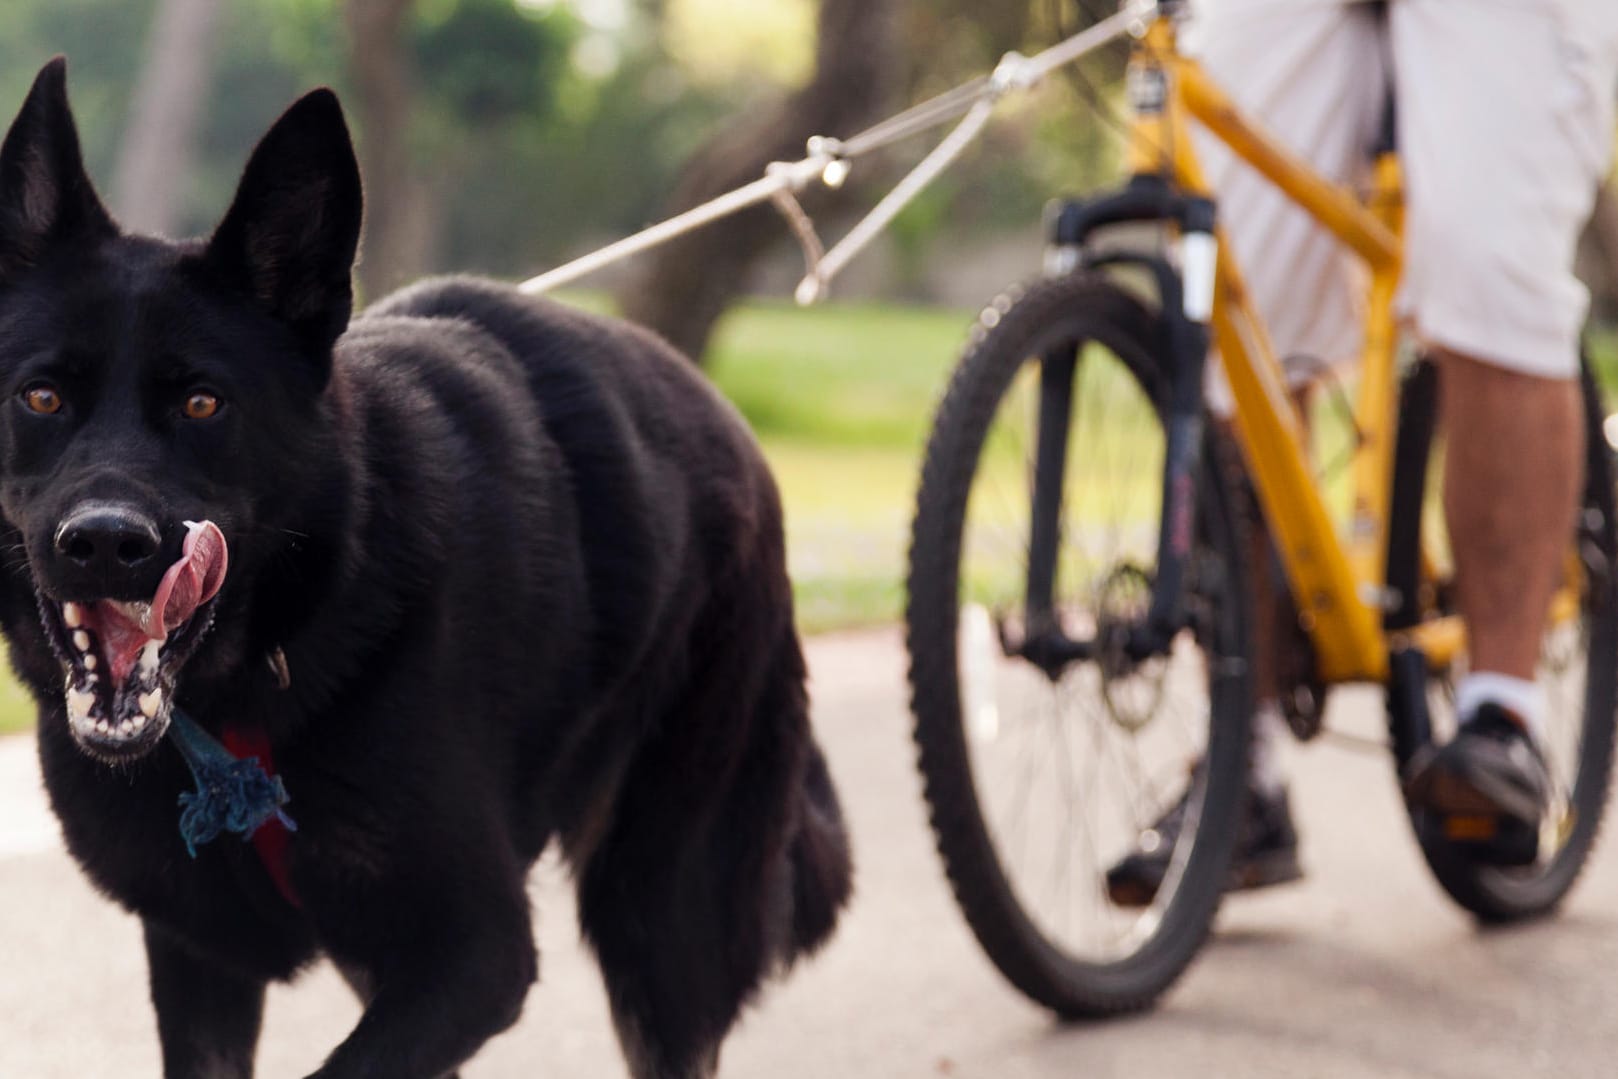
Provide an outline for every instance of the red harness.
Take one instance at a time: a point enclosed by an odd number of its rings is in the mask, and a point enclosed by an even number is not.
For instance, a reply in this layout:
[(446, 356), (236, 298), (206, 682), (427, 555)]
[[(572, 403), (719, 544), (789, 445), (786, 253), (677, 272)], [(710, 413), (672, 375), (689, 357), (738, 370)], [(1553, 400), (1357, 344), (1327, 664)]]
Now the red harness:
[[(302, 909), (302, 904), (290, 880), (289, 866), (290, 832), (278, 818), (271, 817), (252, 834), (251, 842), (262, 864), (281, 895), (295, 908)], [(222, 743), (237, 758), (256, 757), (266, 773), (273, 777), (276, 771), (269, 741), (263, 732), (227, 726), (222, 733)]]

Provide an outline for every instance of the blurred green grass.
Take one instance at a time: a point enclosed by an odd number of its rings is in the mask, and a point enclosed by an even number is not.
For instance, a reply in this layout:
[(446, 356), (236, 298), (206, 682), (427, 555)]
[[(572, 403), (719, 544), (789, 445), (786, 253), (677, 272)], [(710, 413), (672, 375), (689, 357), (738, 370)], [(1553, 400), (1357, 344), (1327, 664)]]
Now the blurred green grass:
[(1588, 349), (1592, 367), (1608, 408), (1614, 407), (1614, 401), (1618, 399), (1618, 326), (1594, 331), (1587, 336)]
[(970, 326), (971, 314), (959, 311), (885, 305), (835, 304), (804, 310), (785, 303), (757, 302), (732, 310), (718, 326), (708, 365), (710, 376), (753, 426), (775, 473), (785, 507), (789, 560), (800, 628), (812, 632), (897, 620), (901, 612), (905, 546), (923, 444), (934, 406)]
[(34, 724), (35, 712), (33, 701), (12, 676), (8, 666), (0, 675), (0, 735), (31, 728)]

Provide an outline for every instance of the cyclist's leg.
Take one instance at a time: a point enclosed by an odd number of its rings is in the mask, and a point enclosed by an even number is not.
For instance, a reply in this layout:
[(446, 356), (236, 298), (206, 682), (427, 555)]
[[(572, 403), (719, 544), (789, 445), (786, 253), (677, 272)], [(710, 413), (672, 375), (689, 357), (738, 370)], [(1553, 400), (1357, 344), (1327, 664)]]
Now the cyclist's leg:
[[(1439, 347), (1437, 354), (1442, 370), (1442, 422), (1447, 434), (1445, 508), (1457, 566), (1456, 597), (1470, 628), (1470, 661), (1474, 672), (1494, 672), (1514, 679), (1533, 680), (1547, 607), (1561, 577), (1560, 556), (1566, 548), (1581, 487), (1584, 430), (1580, 390), (1575, 377), (1540, 377), (1513, 371), (1466, 352)], [(1528, 722), (1539, 723), (1537, 702), (1515, 708)]]
[(1497, 809), (1508, 816), (1537, 820), (1534, 796), (1544, 790), (1543, 766), (1517, 726), (1537, 726), (1543, 707), (1532, 683), (1545, 616), (1575, 511), (1583, 449), (1576, 381), (1578, 338), (1588, 297), (1572, 273), (1573, 246), (1609, 157), (1614, 80), (1618, 75), (1618, 18), (1604, 5), (1576, 5), (1560, 0), (1401, 0), (1390, 13), (1408, 201), (1405, 303), (1419, 333), (1440, 354), (1447, 438), (1446, 508), (1457, 567), (1457, 597), (1471, 636), (1473, 675), (1461, 686), (1463, 734), (1416, 770), (1409, 790), (1418, 801), (1448, 813)]
[[(1186, 46), (1244, 111), (1330, 178), (1347, 181), (1364, 165), (1366, 149), (1375, 137), (1385, 93), (1380, 27), (1366, 10), (1248, 0), (1208, 0), (1188, 28)], [(1218, 199), (1220, 217), (1278, 353), (1337, 361), (1355, 353), (1360, 329), (1353, 265), (1337, 241), (1216, 140), (1202, 138), (1196, 149)], [(1273, 651), (1282, 639), (1277, 613), (1281, 603), (1268, 568), (1274, 561), (1264, 528), (1254, 527), (1249, 555), (1254, 652), (1255, 714), (1251, 806), (1238, 841), (1232, 880), (1237, 887), (1275, 883), (1298, 878), (1297, 843), (1278, 754), (1287, 731), (1280, 713)], [(1108, 873), (1111, 892), (1118, 903), (1149, 901), (1175, 847), (1169, 832), (1180, 818), (1172, 809), (1143, 836), (1141, 845)], [(1209, 400), (1216, 415), (1230, 415), (1230, 395), (1216, 365), (1210, 365)]]

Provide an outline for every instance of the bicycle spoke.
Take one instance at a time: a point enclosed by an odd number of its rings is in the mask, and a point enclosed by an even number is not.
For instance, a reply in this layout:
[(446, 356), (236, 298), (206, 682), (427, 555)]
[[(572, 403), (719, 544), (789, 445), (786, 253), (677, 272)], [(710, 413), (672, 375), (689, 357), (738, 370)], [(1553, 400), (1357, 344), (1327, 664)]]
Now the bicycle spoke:
[(1071, 879), (1071, 868), (1064, 848), (1072, 835), (1079, 792), (1075, 786), (1073, 772), (1072, 749), (1069, 738), (1067, 717), (1061, 715), (1059, 708), (1057, 722), (1062, 745), (1061, 755), (1064, 792), (1063, 798), (1065, 827), (1055, 832), (1056, 848), (1052, 862), (1059, 867), (1060, 874), (1056, 908), (1063, 920), (1063, 928), (1071, 931), (1070, 883)]
[[(1095, 922), (1102, 923), (1111, 904), (1105, 893), (1102, 862), (1092, 831), (1093, 812), (1088, 811), (1079, 815), (1080, 827), (1079, 833), (1084, 842), (1084, 849), (1089, 855), (1084, 864), (1093, 870), (1085, 874), (1090, 878), (1095, 904)], [(1098, 748), (1104, 736), (1099, 722), (1083, 723), (1090, 736), (1086, 756), (1088, 766), (1083, 788), (1093, 793), (1099, 786), (1099, 772), (1102, 754)]]

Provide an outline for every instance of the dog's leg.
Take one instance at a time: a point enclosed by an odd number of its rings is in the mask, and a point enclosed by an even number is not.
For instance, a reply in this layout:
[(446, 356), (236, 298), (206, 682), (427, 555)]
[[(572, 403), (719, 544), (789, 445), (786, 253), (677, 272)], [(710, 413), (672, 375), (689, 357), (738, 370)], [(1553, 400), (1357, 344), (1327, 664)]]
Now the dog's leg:
[(147, 922), (144, 927), (152, 998), (157, 1016), (165, 1079), (252, 1079), (255, 1050), (260, 1031), (265, 983), (246, 979), (197, 957), (171, 935)]
[(666, 702), (623, 782), (610, 826), (580, 874), (580, 919), (601, 963), (621, 1045), (635, 1079), (703, 1079), (715, 1073), (722, 1040), (764, 977), (824, 940), (848, 892), (848, 851), (829, 778), (809, 733), (802, 658), (789, 625), (771, 635), (739, 628), (711, 635), (724, 644), (693, 671), (686, 692)]
[(758, 934), (735, 922), (733, 869), (715, 841), (712, 806), (690, 805), (706, 800), (689, 786), (695, 778), (674, 761), (664, 767), (669, 739), (658, 737), (645, 748), (625, 778), (612, 823), (579, 875), (580, 922), (598, 957), (624, 1056), (634, 1079), (705, 1079), (715, 1071), (719, 1046), (764, 966)]
[(709, 1079), (716, 1074), (720, 1044), (739, 1010), (743, 996), (725, 968), (722, 934), (714, 933), (723, 914), (717, 910), (683, 925), (677, 903), (663, 888), (672, 881), (666, 872), (643, 863), (616, 888), (602, 877), (612, 872), (605, 849), (590, 866), (594, 879), (580, 882), (581, 917), (600, 961), (619, 1042), (632, 1079)]
[[(338, 961), (335, 964), (340, 974), (358, 998), (363, 1006), (369, 1007), (377, 993), (377, 979), (366, 968), (354, 963)], [(439, 1079), (459, 1079), (459, 1072), (451, 1072)]]
[[(353, 1079), (385, 1076), (389, 1079), (434, 1079), (451, 1074), (489, 1038), (515, 1022), (538, 969), (529, 912), (520, 874), (512, 869), (504, 887), (474, 887), (506, 873), (490, 866), (455, 876), (435, 896), (416, 895), (421, 910), (432, 912), (432, 921), (412, 924), (402, 938), (390, 935), (365, 941), (371, 950), (344, 965), (357, 977), (356, 989), (369, 1001), (357, 1026), (311, 1079)], [(334, 941), (333, 950), (356, 954), (353, 940), (344, 948)]]
[(801, 789), (798, 817), (790, 848), (793, 893), (791, 941), (786, 952), (788, 961), (817, 950), (830, 936), (841, 908), (848, 902), (852, 889), (852, 863), (848, 840), (839, 804), (821, 748), (810, 740)]
[(641, 1026), (637, 1008), (630, 1000), (621, 1000), (615, 993), (611, 998), (614, 1027), (632, 1079), (713, 1079), (717, 1076), (719, 1045), (715, 1044), (697, 1053), (694, 1059), (674, 1065), (668, 1063), (663, 1049), (647, 1039)]

